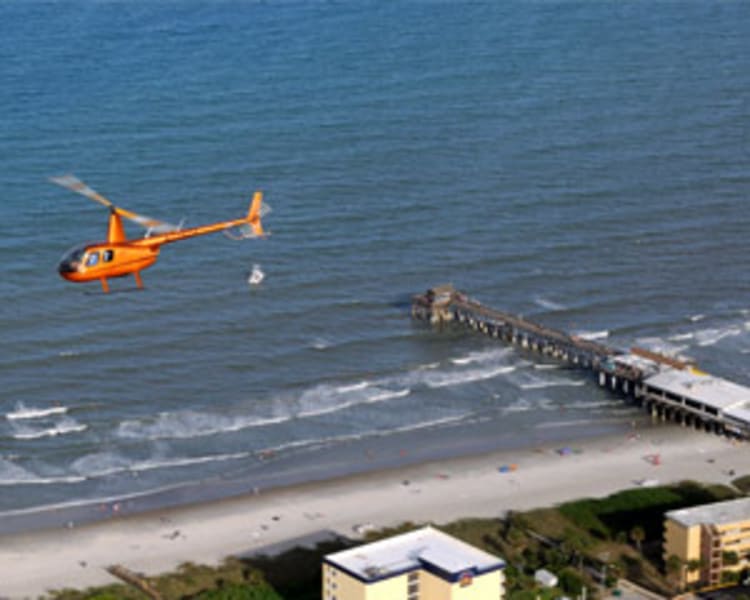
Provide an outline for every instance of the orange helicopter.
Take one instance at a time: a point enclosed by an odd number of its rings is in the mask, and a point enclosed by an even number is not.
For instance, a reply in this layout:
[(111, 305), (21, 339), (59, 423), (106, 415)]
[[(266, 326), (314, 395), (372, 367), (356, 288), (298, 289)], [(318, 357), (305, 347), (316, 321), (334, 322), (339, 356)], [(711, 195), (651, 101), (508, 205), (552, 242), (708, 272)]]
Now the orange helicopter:
[[(229, 235), (234, 239), (266, 236), (261, 223), (261, 217), (270, 212), (270, 207), (263, 203), (263, 193), (256, 190), (246, 217), (187, 229), (135, 213), (118, 207), (74, 176), (66, 175), (50, 179), (55, 183), (89, 198), (110, 209), (107, 240), (75, 246), (64, 255), (58, 266), (58, 272), (64, 279), (74, 282), (85, 282), (99, 280), (105, 293), (109, 292), (108, 279), (133, 274), (138, 288), (143, 289), (141, 271), (156, 263), (162, 245), (197, 236), (222, 231), (227, 234), (229, 229), (238, 228), (240, 235)], [(122, 220), (123, 216), (148, 230), (142, 239), (130, 240), (126, 238)]]

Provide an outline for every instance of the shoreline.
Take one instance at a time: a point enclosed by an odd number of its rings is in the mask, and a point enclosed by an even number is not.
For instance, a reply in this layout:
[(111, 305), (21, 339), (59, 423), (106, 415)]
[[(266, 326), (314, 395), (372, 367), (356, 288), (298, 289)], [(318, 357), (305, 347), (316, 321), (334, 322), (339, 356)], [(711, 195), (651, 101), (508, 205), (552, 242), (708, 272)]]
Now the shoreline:
[(0, 537), (68, 526), (84, 526), (118, 517), (176, 509), (185, 506), (215, 502), (249, 494), (256, 490), (265, 492), (300, 485), (339, 479), (418, 464), (500, 452), (521, 452), (530, 445), (556, 444), (571, 439), (581, 440), (628, 433), (634, 425), (643, 428), (651, 426), (650, 418), (639, 412), (596, 422), (578, 419), (565, 422), (545, 423), (526, 429), (497, 432), (492, 422), (480, 422), (449, 429), (435, 428), (416, 437), (409, 435), (357, 440), (351, 445), (337, 445), (316, 449), (313, 455), (289, 454), (269, 457), (240, 471), (236, 467), (229, 477), (217, 476), (120, 494), (77, 499), (44, 505), (0, 511)]
[(114, 517), (81, 526), (0, 535), (0, 598), (36, 597), (51, 589), (82, 588), (116, 582), (103, 568), (116, 563), (152, 575), (172, 570), (182, 563), (216, 564), (226, 557), (278, 552), (290, 547), (335, 536), (357, 538), (359, 526), (387, 527), (407, 521), (442, 524), (465, 517), (501, 517), (509, 510), (527, 510), (585, 497), (599, 497), (646, 482), (664, 484), (686, 479), (709, 483), (728, 483), (735, 477), (750, 473), (750, 453), (744, 452), (747, 444), (671, 425), (636, 428), (629, 433), (551, 443), (393, 467), (327, 480), (297, 484), (219, 500)]
[[(660, 426), (637, 430), (625, 435), (613, 435), (428, 462), (380, 470), (324, 481), (300, 484), (221, 500), (124, 516), (77, 527), (45, 530), (0, 536), (0, 598), (36, 597), (52, 589), (82, 588), (116, 582), (103, 568), (116, 563), (150, 575), (171, 571), (181, 563), (216, 564), (226, 557), (278, 552), (304, 542), (314, 542), (333, 536), (356, 538), (359, 526), (387, 527), (407, 521), (442, 524), (465, 517), (501, 517), (509, 510), (527, 510), (585, 497), (599, 497), (646, 482), (664, 484), (686, 479), (710, 483), (727, 483), (737, 476), (750, 473), (750, 454), (743, 443), (688, 429)], [(659, 461), (649, 460), (658, 453)]]

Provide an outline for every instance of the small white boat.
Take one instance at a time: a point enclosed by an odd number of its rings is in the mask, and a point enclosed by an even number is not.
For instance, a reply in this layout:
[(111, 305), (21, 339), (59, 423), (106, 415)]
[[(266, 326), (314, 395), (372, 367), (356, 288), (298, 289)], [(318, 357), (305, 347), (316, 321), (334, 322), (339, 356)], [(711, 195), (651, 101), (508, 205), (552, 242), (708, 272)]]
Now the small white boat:
[(261, 269), (259, 264), (255, 264), (247, 280), (249, 285), (259, 285), (263, 281), (265, 277), (265, 273)]

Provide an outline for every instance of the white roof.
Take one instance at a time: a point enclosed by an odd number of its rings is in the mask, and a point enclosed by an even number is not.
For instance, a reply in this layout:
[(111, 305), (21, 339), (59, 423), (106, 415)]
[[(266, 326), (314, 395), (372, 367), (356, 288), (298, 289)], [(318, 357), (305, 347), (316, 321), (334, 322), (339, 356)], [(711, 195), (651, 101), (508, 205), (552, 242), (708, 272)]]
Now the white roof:
[(431, 527), (425, 527), (414, 531), (325, 556), (326, 561), (363, 579), (368, 580), (376, 579), (427, 566), (431, 566), (452, 575), (457, 575), (469, 569), (482, 570), (503, 567), (504, 563), (501, 559), (468, 544)]
[(724, 501), (695, 507), (676, 510), (667, 512), (665, 516), (688, 527), (701, 524), (714, 525), (728, 525), (740, 521), (750, 520), (750, 498), (741, 498), (736, 500)]
[(647, 358), (631, 353), (615, 355), (610, 358), (613, 362), (618, 364), (638, 368), (645, 374), (649, 375), (658, 371), (660, 367), (659, 363)]
[(614, 355), (611, 359), (618, 363), (637, 367), (648, 370), (658, 369), (658, 363), (650, 359), (631, 353), (624, 354)]
[(691, 369), (680, 370), (667, 368), (656, 374), (644, 380), (647, 385), (687, 398), (697, 401), (722, 411), (727, 415), (734, 416), (744, 421), (750, 421), (750, 388)]

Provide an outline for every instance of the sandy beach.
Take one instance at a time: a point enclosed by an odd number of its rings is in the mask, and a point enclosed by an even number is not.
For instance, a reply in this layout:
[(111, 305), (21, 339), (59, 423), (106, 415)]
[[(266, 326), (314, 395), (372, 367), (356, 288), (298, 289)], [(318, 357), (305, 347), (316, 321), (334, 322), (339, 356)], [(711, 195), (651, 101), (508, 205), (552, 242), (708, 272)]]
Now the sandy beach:
[(728, 483), (733, 477), (750, 473), (750, 456), (746, 444), (695, 431), (669, 426), (633, 430), (629, 434), (425, 463), (328, 481), (270, 490), (222, 501), (136, 515), (114, 515), (108, 520), (88, 525), (0, 537), (0, 598), (33, 598), (51, 589), (82, 588), (116, 581), (103, 568), (116, 563), (147, 574), (166, 572), (186, 561), (214, 564), (231, 555), (247, 555), (292, 546), (302, 540), (310, 540), (338, 534), (356, 538), (361, 525), (390, 526), (405, 521), (443, 523), (463, 517), (496, 517), (508, 511), (546, 506), (581, 497), (599, 497), (629, 487), (691, 479), (706, 482)]

